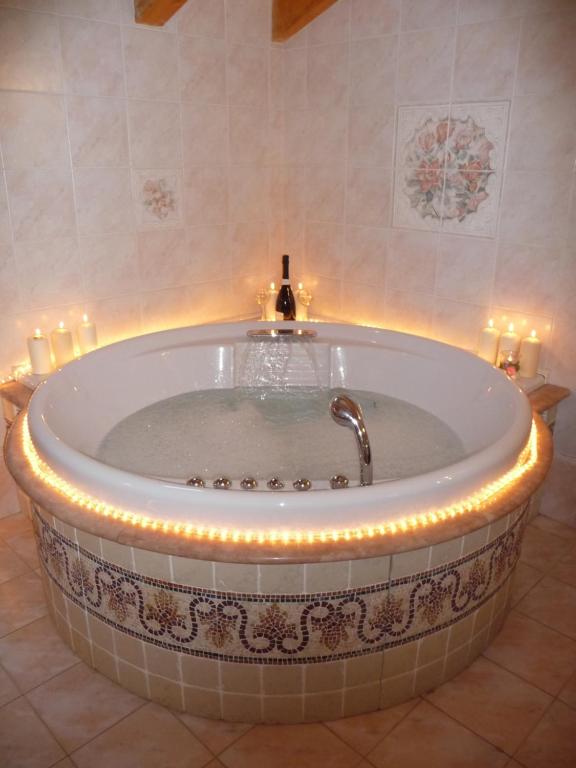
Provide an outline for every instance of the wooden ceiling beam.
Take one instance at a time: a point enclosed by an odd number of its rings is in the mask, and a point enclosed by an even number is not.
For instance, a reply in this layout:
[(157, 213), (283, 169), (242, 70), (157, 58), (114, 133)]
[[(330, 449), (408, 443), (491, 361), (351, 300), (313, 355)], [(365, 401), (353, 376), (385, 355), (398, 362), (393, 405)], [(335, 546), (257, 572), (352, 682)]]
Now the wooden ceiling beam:
[(134, 0), (135, 14), (135, 18), (136, 22), (154, 26), (162, 26), (185, 4), (186, 0)]
[(273, 41), (282, 42), (288, 39), (302, 29), (315, 18), (334, 4), (338, 0), (274, 0), (273, 11)]

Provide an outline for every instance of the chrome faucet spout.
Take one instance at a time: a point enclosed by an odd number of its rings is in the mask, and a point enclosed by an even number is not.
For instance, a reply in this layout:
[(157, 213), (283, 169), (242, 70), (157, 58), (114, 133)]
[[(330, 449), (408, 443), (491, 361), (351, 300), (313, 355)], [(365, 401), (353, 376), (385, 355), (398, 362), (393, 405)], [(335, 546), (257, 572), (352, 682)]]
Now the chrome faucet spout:
[(333, 398), (330, 404), (330, 409), (331, 415), (335, 422), (342, 426), (346, 426), (353, 429), (357, 440), (360, 462), (360, 485), (364, 486), (373, 484), (373, 469), (370, 444), (362, 411), (360, 406), (347, 395), (340, 395)]

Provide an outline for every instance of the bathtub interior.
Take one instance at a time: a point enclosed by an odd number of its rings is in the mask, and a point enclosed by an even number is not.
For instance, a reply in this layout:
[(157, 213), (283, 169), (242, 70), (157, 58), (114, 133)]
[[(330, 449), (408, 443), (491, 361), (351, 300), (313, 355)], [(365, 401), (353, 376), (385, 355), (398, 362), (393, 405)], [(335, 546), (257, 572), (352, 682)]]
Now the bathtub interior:
[[(31, 432), (35, 439), (34, 423), (40, 422), (60, 441), (72, 449), (91, 457), (95, 456), (102, 439), (119, 421), (150, 404), (190, 391), (235, 386), (246, 349), (245, 333), (248, 325), (186, 329), (158, 333), (124, 342), (102, 349), (68, 365), (53, 376), (31, 401)], [(460, 437), (468, 456), (481, 451), (509, 434), (521, 416), (526, 415), (521, 407), (523, 396), (502, 374), (473, 356), (446, 345), (399, 333), (342, 327), (332, 326), (320, 327), (317, 339), (305, 343), (315, 345), (321, 382), (333, 388), (358, 389), (377, 392), (407, 401), (438, 417)], [(298, 339), (289, 344), (302, 344)]]

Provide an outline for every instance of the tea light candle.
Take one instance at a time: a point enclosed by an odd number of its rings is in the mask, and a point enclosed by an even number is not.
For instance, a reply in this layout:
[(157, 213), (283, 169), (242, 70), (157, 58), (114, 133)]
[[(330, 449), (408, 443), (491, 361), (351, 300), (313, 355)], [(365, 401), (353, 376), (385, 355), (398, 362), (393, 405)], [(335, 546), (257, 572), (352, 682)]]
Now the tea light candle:
[(267, 321), (276, 321), (276, 303), (278, 292), (275, 287), (275, 282), (270, 282), (269, 297), (266, 306), (266, 317)]
[(514, 327), (513, 323), (510, 323), (507, 331), (500, 336), (498, 355), (501, 361), (507, 359), (510, 354), (516, 359), (518, 355), (520, 340), (518, 334), (514, 331)]
[(494, 327), (494, 323), (493, 319), (490, 319), (487, 326), (481, 331), (477, 352), (478, 356), (491, 364), (495, 364), (497, 356), (500, 336), (500, 331)]
[(61, 321), (58, 328), (54, 329), (51, 334), (51, 340), (55, 363), (56, 367), (61, 367), (70, 361), (74, 358), (74, 350), (72, 334), (69, 330), (64, 327), (64, 323)]
[(50, 373), (52, 369), (52, 365), (49, 339), (43, 334), (40, 329), (35, 329), (34, 336), (27, 338), (27, 344), (31, 366), (31, 373), (39, 375), (44, 375)]
[(526, 337), (521, 341), (519, 357), (520, 369), (520, 375), (525, 378), (533, 378), (537, 373), (538, 369), (538, 365), (541, 349), (541, 342), (538, 338), (535, 330), (532, 330), (530, 336)]
[(97, 334), (95, 324), (89, 321), (88, 315), (84, 314), (82, 323), (79, 324), (77, 328), (77, 333), (80, 351), (81, 354), (85, 354), (93, 350), (97, 347)]

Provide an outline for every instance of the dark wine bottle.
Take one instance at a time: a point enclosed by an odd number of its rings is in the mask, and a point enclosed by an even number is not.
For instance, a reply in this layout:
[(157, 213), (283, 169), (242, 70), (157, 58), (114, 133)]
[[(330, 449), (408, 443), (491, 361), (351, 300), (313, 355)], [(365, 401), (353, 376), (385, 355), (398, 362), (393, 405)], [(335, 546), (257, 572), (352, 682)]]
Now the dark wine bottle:
[(294, 295), (290, 287), (289, 272), (289, 255), (286, 254), (282, 256), (282, 283), (276, 301), (276, 320), (283, 320), (288, 321), (295, 320), (296, 316), (296, 305)]

